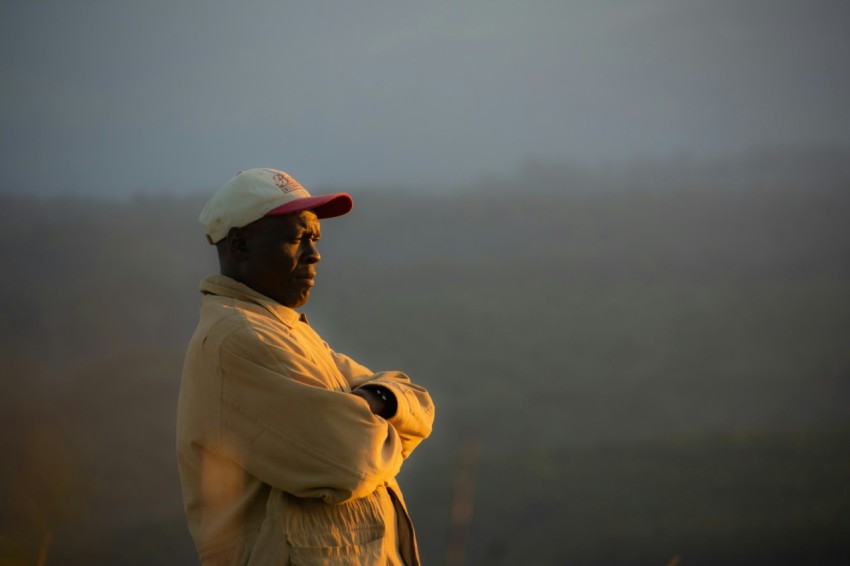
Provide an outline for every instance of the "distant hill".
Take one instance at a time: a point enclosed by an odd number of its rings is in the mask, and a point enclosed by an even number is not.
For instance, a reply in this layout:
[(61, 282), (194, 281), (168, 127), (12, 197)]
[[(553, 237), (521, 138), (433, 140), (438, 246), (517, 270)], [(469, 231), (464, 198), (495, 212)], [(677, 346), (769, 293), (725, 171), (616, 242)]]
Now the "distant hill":
[(626, 163), (589, 166), (576, 163), (557, 163), (529, 161), (515, 175), (480, 180), (470, 185), (472, 190), (505, 192), (569, 194), (574, 193), (595, 193), (628, 189), (667, 190), (710, 188), (715, 190), (788, 189), (846, 190), (850, 183), (850, 150), (832, 146), (773, 146), (753, 148), (745, 152), (710, 158), (697, 158), (683, 153), (661, 160), (644, 159)]
[[(850, 504), (835, 473), (843, 467), (850, 395), (850, 180), (846, 151), (815, 150), (798, 152), (763, 151), (708, 163), (672, 162), (598, 172), (532, 164), (511, 179), (490, 180), (461, 190), (424, 195), (404, 190), (357, 191), (352, 215), (323, 222), (322, 261), (308, 315), (328, 343), (376, 369), (402, 368), (431, 389), (438, 406), (437, 427), (402, 476), (429, 563), (441, 563), (458, 438), (471, 434), (483, 448), (469, 563), (490, 564), (496, 555), (516, 556), (496, 543), (508, 531), (517, 550), (533, 554), (537, 540), (563, 540), (565, 526), (582, 522), (570, 508), (626, 513), (612, 524), (589, 523), (580, 540), (565, 540), (559, 557), (606, 564), (660, 563), (683, 551), (697, 563), (736, 563), (735, 529), (761, 537), (745, 546), (749, 564), (785, 564), (777, 556), (799, 557), (810, 544), (825, 544), (822, 556), (849, 556), (847, 521), (830, 518)], [(204, 242), (196, 217), (207, 195), (141, 194), (123, 203), (73, 196), (54, 199), (0, 193), (0, 337), (1, 492), (0, 497), (0, 558), (29, 564), (42, 546), (60, 563), (108, 564), (185, 563), (194, 556), (182, 518), (174, 457), (173, 428), (182, 354), (197, 318), (199, 280), (216, 269), (213, 249)], [(721, 478), (704, 479), (713, 454), (734, 468), (741, 434), (755, 456), (727, 476), (734, 486), (765, 485), (750, 503), (775, 505), (776, 520), (710, 505), (734, 505)], [(696, 493), (692, 522), (673, 516), (684, 511), (653, 478), (672, 469), (676, 494)], [(603, 503), (612, 483), (627, 481), (644, 490), (640, 505)], [(799, 492), (823, 496), (819, 486), (836, 487), (835, 499), (812, 505), (784, 493), (787, 481), (800, 481)], [(789, 477), (768, 468), (797, 461), (795, 454), (817, 454)], [(555, 508), (543, 501), (543, 489), (568, 490), (549, 497), (565, 506)], [(611, 540), (626, 545), (599, 562)], [(540, 562), (554, 559), (541, 549)], [(640, 529), (652, 524), (657, 536)]]

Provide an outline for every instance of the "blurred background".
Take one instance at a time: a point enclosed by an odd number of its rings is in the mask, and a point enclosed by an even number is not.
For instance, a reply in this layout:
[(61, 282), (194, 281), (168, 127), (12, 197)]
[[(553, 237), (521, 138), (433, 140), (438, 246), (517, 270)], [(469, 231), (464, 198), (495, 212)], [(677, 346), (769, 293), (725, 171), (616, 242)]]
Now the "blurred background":
[(356, 203), (351, 215), (323, 222), (322, 261), (307, 315), (330, 345), (374, 369), (402, 369), (431, 391), (438, 409), (433, 437), (419, 448), (399, 477), (417, 527), (425, 565), (850, 564), (850, 77), (850, 6), (839, 0), (669, 0), (543, 1), (249, 3), (10, 0), (0, 4), (0, 262), (0, 564), (189, 564), (197, 562), (184, 520), (174, 452), (174, 423), (183, 353), (198, 317), (198, 282), (218, 267), (196, 218), (209, 195), (241, 168), (268, 166), (287, 170), (313, 192), (350, 191)]

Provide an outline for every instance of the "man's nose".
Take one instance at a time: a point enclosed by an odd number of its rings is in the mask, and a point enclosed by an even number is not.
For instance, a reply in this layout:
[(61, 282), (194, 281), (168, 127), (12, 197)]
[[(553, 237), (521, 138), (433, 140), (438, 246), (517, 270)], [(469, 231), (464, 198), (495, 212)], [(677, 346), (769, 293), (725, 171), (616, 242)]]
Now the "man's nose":
[(321, 256), (318, 249), (317, 242), (311, 240), (307, 242), (302, 258), (304, 262), (309, 263), (317, 263), (321, 260)]

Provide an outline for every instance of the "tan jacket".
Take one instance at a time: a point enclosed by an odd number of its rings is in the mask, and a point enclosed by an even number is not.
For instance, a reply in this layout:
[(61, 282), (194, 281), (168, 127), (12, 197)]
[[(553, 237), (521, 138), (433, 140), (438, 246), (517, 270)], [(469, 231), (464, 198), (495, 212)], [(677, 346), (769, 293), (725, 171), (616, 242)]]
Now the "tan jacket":
[[(193, 539), (203, 564), (349, 564), (354, 565), (419, 564), (414, 532), (395, 478), (404, 460), (431, 431), (434, 409), (429, 394), (401, 372), (372, 372), (347, 357), (333, 352), (296, 312), (225, 276), (210, 276), (201, 285), (203, 296), (200, 320), (186, 356), (178, 410), (177, 451), (186, 514)], [(349, 393), (353, 388), (377, 381), (395, 394), (399, 408), (388, 421), (371, 413), (365, 400)]]

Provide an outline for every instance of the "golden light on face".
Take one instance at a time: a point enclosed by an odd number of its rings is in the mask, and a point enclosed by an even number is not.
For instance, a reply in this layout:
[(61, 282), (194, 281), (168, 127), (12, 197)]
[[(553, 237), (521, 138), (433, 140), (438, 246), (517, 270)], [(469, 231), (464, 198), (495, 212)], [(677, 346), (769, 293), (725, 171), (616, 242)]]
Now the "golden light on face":
[(247, 283), (256, 290), (284, 305), (293, 308), (301, 307), (309, 300), (310, 294), (315, 283), (316, 267), (321, 259), (317, 245), (321, 235), (320, 225), (316, 214), (311, 211), (303, 211), (296, 213), (277, 216), (266, 217), (251, 224), (245, 232), (250, 253), (250, 279)]

